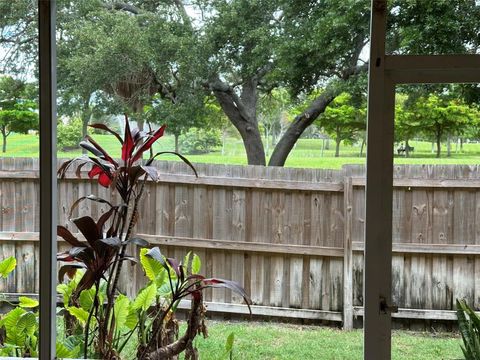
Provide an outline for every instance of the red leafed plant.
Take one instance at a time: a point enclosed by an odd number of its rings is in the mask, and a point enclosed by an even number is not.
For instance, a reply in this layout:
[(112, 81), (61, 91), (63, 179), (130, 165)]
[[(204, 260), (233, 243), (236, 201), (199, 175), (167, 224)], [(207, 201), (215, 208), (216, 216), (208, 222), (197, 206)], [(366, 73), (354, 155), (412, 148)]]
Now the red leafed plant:
[[(102, 124), (95, 124), (90, 126), (105, 131), (116, 137), (121, 146), (121, 160), (116, 160), (88, 134), (79, 145), (90, 153), (64, 162), (58, 170), (59, 177), (65, 177), (69, 169), (73, 167), (77, 176), (81, 177), (83, 167), (88, 166), (88, 178), (97, 180), (101, 186), (117, 191), (122, 202), (113, 205), (109, 200), (93, 195), (81, 197), (72, 204), (70, 214), (83, 201), (91, 201), (107, 205), (108, 210), (95, 220), (88, 215), (71, 220), (83, 238), (76, 236), (64, 226), (58, 226), (57, 234), (71, 246), (70, 250), (57, 254), (58, 261), (67, 262), (59, 269), (59, 281), (63, 282), (65, 275), (72, 276), (79, 269), (84, 269), (83, 275), (69, 297), (69, 303), (64, 307), (79, 320), (83, 339), (83, 357), (99, 357), (103, 359), (118, 359), (123, 348), (134, 332), (141, 334), (137, 357), (143, 359), (172, 358), (184, 350), (188, 350), (188, 358), (197, 359), (199, 354), (192, 348), (192, 340), (203, 328), (203, 313), (202, 290), (208, 287), (226, 287), (241, 294), (249, 305), (250, 301), (241, 286), (231, 281), (216, 279), (208, 279), (192, 271), (188, 264), (183, 264), (174, 259), (165, 259), (157, 247), (142, 255), (145, 262), (141, 264), (152, 282), (149, 288), (141, 289), (134, 303), (128, 305), (128, 299), (119, 292), (118, 284), (122, 267), (125, 261), (136, 263), (135, 257), (126, 254), (127, 244), (135, 244), (141, 247), (149, 247), (148, 242), (132, 235), (138, 216), (138, 208), (147, 180), (159, 181), (159, 173), (152, 163), (158, 155), (169, 153), (177, 155), (197, 174), (192, 164), (180, 154), (168, 151), (153, 153), (152, 146), (164, 134), (165, 126), (146, 132), (131, 128), (126, 116), (124, 137)], [(162, 339), (163, 334), (174, 325), (173, 314), (180, 300), (188, 295), (193, 299), (187, 330), (184, 336), (179, 339), (171, 336)], [(129, 331), (123, 332), (117, 322), (123, 325), (128, 317), (130, 323), (134, 323)], [(116, 301), (126, 305), (121, 309), (117, 309)], [(87, 315), (82, 317), (80, 304)], [(149, 155), (148, 160), (142, 159), (145, 152)], [(138, 298), (145, 302), (138, 306)], [(152, 263), (147, 267), (147, 257)]]

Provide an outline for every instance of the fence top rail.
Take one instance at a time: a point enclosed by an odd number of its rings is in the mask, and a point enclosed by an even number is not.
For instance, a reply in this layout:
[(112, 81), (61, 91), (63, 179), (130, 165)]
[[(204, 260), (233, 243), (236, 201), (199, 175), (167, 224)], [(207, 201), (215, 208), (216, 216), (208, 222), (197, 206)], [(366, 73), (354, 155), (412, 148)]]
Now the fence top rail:
[[(172, 174), (160, 174), (159, 183), (167, 183), (187, 185), (195, 185), (225, 187), (246, 188), (276, 190), (309, 191), (343, 192), (343, 182), (313, 182), (289, 180), (277, 180), (244, 178), (237, 178), (213, 176), (203, 176), (195, 177), (194, 175)], [(39, 172), (35, 170), (22, 170), (16, 171), (0, 170), (0, 179), (7, 180), (34, 180), (39, 178)], [(82, 171), (80, 178), (73, 174), (67, 174), (64, 178), (68, 180), (87, 181), (92, 181), (88, 179), (87, 172)]]
[[(480, 188), (480, 179), (429, 179), (407, 178), (398, 178), (393, 180), (393, 186), (399, 188), (442, 188), (464, 188), (473, 189)], [(364, 187), (366, 182), (365, 177), (353, 177), (352, 180), (352, 185), (358, 187)]]
[[(344, 181), (330, 181), (314, 182), (290, 180), (280, 180), (210, 176), (199, 176), (179, 174), (160, 174), (160, 183), (225, 187), (278, 190), (303, 191), (336, 192), (342, 192), (344, 188)], [(393, 180), (393, 186), (397, 188), (451, 188), (480, 189), (480, 179), (429, 179), (403, 178)], [(39, 176), (39, 170), (0, 170), (0, 179), (5, 180), (38, 180)], [(83, 181), (89, 181), (86, 171), (82, 171), (80, 178), (75, 175), (70, 173), (65, 176), (66, 180)], [(366, 182), (364, 177), (352, 177), (352, 186), (357, 187), (364, 187)]]

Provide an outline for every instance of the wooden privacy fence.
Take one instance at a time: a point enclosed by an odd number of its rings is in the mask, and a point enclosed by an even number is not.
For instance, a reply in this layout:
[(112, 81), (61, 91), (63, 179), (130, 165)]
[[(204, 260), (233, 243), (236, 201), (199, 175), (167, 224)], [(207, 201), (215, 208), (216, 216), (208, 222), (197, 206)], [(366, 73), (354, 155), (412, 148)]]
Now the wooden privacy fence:
[[(198, 164), (199, 179), (195, 178), (184, 164), (175, 162), (156, 162), (161, 174), (161, 182), (147, 184), (136, 232), (154, 244), (159, 244), (166, 255), (180, 257), (191, 249), (202, 258), (204, 275), (232, 279), (241, 283), (252, 297), (254, 314), (320, 320), (343, 321), (346, 328), (352, 327), (354, 317), (363, 315), (362, 303), (365, 181), (363, 166), (345, 166), (340, 170), (293, 169), (247, 166), (229, 166)], [(392, 289), (393, 301), (401, 308), (394, 317), (411, 319), (454, 320), (455, 298), (463, 298), (476, 307), (480, 305), (480, 173), (477, 166), (394, 166)], [(17, 256), (18, 266), (13, 276), (0, 282), (0, 291), (6, 294), (38, 292), (38, 163), (36, 159), (0, 159), (0, 257)], [(88, 195), (109, 196), (108, 191), (87, 179), (78, 179), (71, 173), (66, 179), (59, 181), (59, 224), (66, 224), (70, 205), (79, 197)], [(210, 310), (243, 314), (247, 311), (240, 298), (228, 290), (215, 289), (207, 291), (206, 298)], [(131, 267), (124, 272), (123, 289), (131, 295), (144, 281), (140, 267)], [(99, 216), (105, 209), (93, 202), (84, 202), (73, 212), (73, 217), (85, 214)], [(118, 201), (118, 196), (114, 193), (111, 201)], [(131, 248), (130, 252), (137, 253), (139, 249)], [(65, 248), (65, 244), (60, 242), (59, 249)]]

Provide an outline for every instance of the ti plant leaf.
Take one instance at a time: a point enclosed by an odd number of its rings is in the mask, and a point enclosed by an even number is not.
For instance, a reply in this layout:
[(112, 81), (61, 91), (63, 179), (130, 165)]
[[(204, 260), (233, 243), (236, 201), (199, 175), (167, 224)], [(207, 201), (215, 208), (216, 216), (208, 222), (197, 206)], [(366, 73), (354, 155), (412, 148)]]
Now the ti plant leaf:
[(7, 278), (10, 273), (15, 269), (16, 265), (16, 258), (12, 256), (5, 259), (0, 262), (0, 276), (4, 278)]

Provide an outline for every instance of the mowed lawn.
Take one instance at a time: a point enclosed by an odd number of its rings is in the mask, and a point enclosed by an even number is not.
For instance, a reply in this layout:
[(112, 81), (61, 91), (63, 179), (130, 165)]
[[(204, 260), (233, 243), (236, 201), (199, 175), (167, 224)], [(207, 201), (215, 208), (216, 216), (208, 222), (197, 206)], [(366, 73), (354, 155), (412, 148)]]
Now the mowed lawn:
[[(221, 356), (225, 353), (225, 343), (229, 334), (234, 333), (233, 360), (240, 360), (284, 360), (359, 360), (363, 358), (363, 335), (362, 330), (356, 330), (349, 332), (331, 328), (318, 326), (307, 326), (252, 322), (226, 322), (208, 321), (207, 325), (210, 337), (204, 339), (199, 335), (195, 342), (202, 360), (208, 360), (229, 359)], [(430, 360), (459, 359), (463, 358), (460, 347), (461, 341), (454, 333), (437, 334), (402, 331), (393, 331), (392, 338), (392, 360)], [(123, 355), (127, 357), (132, 355), (135, 349), (133, 342)]]
[[(340, 151), (340, 157), (334, 157), (334, 142), (330, 140), (330, 149), (322, 149), (322, 140), (310, 139), (300, 139), (287, 160), (286, 166), (290, 167), (321, 168), (339, 169), (346, 164), (365, 164), (365, 154), (360, 157), (360, 146), (348, 146), (342, 145)], [(442, 146), (442, 155), (441, 159), (436, 159), (430, 142), (412, 141), (409, 145), (416, 147), (409, 159), (395, 154), (395, 163), (400, 164), (480, 164), (480, 144), (474, 143), (464, 144), (462, 151), (455, 152), (455, 143), (452, 147), (451, 157), (446, 156), (446, 147)], [(223, 156), (220, 148), (210, 153), (202, 155), (187, 155), (192, 162), (203, 163), (230, 164), (246, 164), (246, 157), (241, 139), (231, 138), (226, 141)], [(8, 139), (6, 154), (0, 152), (1, 156), (16, 157), (38, 157), (38, 136), (32, 135), (12, 134)], [(109, 135), (92, 135), (108, 151), (116, 157), (120, 156), (120, 147), (116, 139)], [(174, 150), (174, 137), (166, 135), (155, 146), (154, 151)], [(81, 153), (79, 149), (72, 151), (58, 151), (58, 158), (70, 158)], [(173, 155), (165, 155), (159, 159), (170, 160), (178, 160)]]

